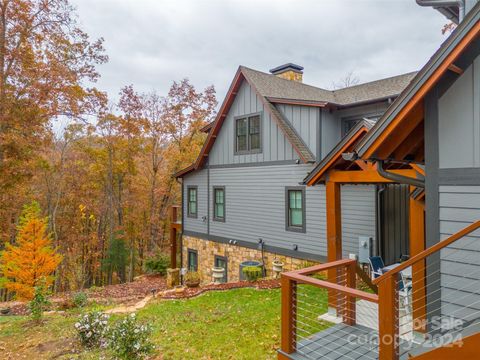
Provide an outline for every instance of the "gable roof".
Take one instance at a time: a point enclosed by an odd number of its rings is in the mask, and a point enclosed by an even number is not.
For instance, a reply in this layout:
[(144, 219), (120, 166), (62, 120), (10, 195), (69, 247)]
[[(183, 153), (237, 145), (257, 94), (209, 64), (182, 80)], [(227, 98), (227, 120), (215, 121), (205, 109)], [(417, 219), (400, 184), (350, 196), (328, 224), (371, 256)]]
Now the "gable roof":
[(244, 67), (240, 66), (236, 73), (225, 98), (215, 119), (211, 126), (207, 125), (209, 129), (207, 138), (196, 161), (188, 167), (173, 175), (177, 178), (182, 177), (187, 174), (202, 167), (207, 159), (208, 155), (211, 150), (230, 108), (243, 81), (247, 81), (257, 93), (264, 105), (265, 110), (271, 114), (272, 119), (278, 126), (299, 156), (303, 162), (314, 162), (315, 158), (311, 151), (289, 121), (280, 113), (272, 103), (268, 101), (258, 89), (255, 82), (251, 80), (251, 75)]
[(355, 104), (398, 96), (415, 76), (416, 72), (409, 73), (369, 82), (335, 90), (328, 90), (298, 82), (281, 78), (277, 76), (241, 66), (241, 68), (244, 72), (254, 84), (260, 94), (268, 99), (272, 102), (282, 102), (279, 100), (296, 100), (326, 105), (341, 106), (355, 105)]
[(375, 122), (371, 120), (364, 119), (348, 132), (345, 136), (329, 153), (326, 157), (319, 162), (303, 181), (303, 183), (310, 186), (316, 184), (328, 170), (334, 167), (338, 162), (343, 161), (342, 154), (349, 151), (352, 151), (357, 143), (367, 134), (370, 129), (374, 126)]
[(274, 103), (298, 103), (303, 105), (323, 107), (328, 105), (337, 106), (347, 106), (372, 101), (376, 101), (397, 96), (416, 73), (410, 73), (357, 85), (333, 91), (328, 90), (286, 79), (242, 66), (240, 66), (237, 71), (215, 120), (201, 129), (209, 134), (195, 163), (173, 175), (178, 178), (202, 167), (205, 162), (238, 91), (244, 80), (254, 89), (264, 105), (265, 110), (269, 112), (271, 116), (291, 144), (302, 161), (306, 163), (315, 161), (315, 157), (293, 126), (275, 106)]
[(409, 113), (413, 110), (440, 79), (445, 72), (454, 65), (454, 61), (459, 57), (470, 43), (475, 40), (480, 32), (480, 2), (476, 4), (459, 25), (445, 41), (400, 95), (392, 104), (369, 133), (357, 146), (356, 151), (361, 158), (367, 158), (373, 155), (378, 145), (384, 141), (393, 130), (398, 128), (401, 120), (406, 118)]

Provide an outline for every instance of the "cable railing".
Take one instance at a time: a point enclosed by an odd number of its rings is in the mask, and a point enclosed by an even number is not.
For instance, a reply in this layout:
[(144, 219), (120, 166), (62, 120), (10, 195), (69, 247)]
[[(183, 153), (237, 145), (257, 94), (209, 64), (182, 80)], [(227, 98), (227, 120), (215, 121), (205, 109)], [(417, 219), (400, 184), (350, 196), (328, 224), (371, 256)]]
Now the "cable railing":
[(480, 228), (480, 220), (454, 234), (427, 249), (379, 277), (372, 282), (378, 286), (379, 294), (379, 360), (392, 360), (403, 359), (446, 346), (458, 346), (461, 350), (463, 338), (480, 331), (480, 233), (473, 233)]
[[(333, 358), (340, 357), (344, 359), (376, 359), (378, 355), (378, 343), (361, 343), (362, 339), (370, 339), (375, 330), (376, 325), (378, 296), (375, 292), (376, 288), (359, 269), (356, 260), (347, 259), (336, 261), (282, 274), (282, 341), (279, 359), (288, 359), (282, 355), (296, 353), (307, 359), (316, 359), (328, 353)], [(335, 325), (323, 319), (323, 315), (327, 312), (329, 306), (336, 309), (337, 316), (342, 322)], [(361, 290), (357, 284), (363, 278), (365, 284), (361, 288), (371, 287), (370, 291)], [(324, 275), (328, 271), (328, 278)]]

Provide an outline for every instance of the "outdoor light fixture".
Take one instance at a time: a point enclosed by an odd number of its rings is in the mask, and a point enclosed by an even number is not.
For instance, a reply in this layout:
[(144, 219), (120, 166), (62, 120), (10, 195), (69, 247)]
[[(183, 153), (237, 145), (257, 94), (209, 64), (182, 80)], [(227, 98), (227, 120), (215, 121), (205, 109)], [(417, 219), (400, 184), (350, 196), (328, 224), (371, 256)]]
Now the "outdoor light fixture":
[(298, 245), (294, 244), (292, 248), (293, 248), (294, 251), (297, 251), (298, 249)]

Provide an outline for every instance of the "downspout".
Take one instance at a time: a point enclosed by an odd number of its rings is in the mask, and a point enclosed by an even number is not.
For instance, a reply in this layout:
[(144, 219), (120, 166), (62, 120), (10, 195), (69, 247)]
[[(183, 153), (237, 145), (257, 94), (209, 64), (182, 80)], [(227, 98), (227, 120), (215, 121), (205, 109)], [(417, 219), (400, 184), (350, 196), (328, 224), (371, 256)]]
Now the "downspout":
[(416, 0), (416, 2), (419, 6), (428, 7), (433, 7), (437, 9), (444, 7), (453, 6), (457, 6), (459, 10), (459, 17), (458, 22), (462, 21), (465, 15), (465, 1), (463, 0)]
[(403, 184), (406, 184), (422, 188), (425, 188), (425, 181), (420, 179), (413, 178), (390, 172), (386, 171), (383, 167), (384, 163), (383, 160), (377, 160), (377, 171), (379, 175), (389, 180), (395, 181), (395, 182)]

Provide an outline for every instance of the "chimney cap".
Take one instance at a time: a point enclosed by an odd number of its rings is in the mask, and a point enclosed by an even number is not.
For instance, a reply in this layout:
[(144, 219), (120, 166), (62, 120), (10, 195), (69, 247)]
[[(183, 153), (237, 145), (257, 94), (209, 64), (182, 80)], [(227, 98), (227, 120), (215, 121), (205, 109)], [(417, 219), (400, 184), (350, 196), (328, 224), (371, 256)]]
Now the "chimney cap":
[(271, 74), (272, 73), (274, 75), (288, 71), (293, 71), (298, 73), (303, 74), (304, 67), (301, 66), (293, 63), (287, 63), (282, 65), (281, 65), (269, 70)]

